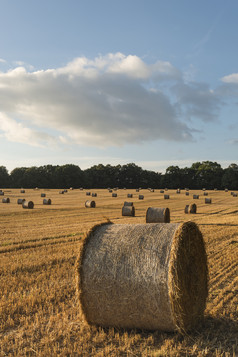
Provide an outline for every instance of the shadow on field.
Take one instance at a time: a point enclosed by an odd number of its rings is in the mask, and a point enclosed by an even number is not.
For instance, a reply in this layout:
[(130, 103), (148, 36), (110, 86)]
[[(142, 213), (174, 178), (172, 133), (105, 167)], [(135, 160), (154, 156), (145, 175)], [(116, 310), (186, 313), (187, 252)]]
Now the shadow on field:
[[(229, 356), (238, 356), (238, 322), (232, 319), (226, 318), (215, 318), (210, 316), (206, 316), (203, 321), (199, 324), (195, 330), (183, 335), (179, 333), (157, 331), (135, 330), (128, 330), (113, 328), (114, 332), (118, 334), (123, 339), (126, 335), (131, 341), (135, 340), (137, 345), (139, 340), (141, 344), (145, 343), (151, 350), (155, 352), (155, 356), (162, 356), (161, 351), (166, 351), (166, 347), (171, 352), (179, 352), (179, 356), (197, 356), (206, 351), (206, 355), (214, 355), (220, 356), (225, 353), (229, 353)], [(111, 328), (106, 328), (98, 327), (98, 329), (103, 330), (106, 334), (110, 333)]]

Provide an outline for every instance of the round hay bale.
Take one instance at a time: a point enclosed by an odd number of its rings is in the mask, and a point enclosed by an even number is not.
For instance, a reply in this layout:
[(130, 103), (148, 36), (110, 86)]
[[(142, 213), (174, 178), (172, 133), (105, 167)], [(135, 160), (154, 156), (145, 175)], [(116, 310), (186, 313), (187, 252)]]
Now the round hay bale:
[(0, 193), (1, 196), (4, 196), (4, 192), (2, 190)]
[(66, 189), (64, 189), (64, 192), (67, 193), (69, 191)]
[(41, 197), (46, 197), (46, 194), (45, 193), (41, 193)]
[(81, 186), (80, 188), (81, 192), (83, 189)]
[(2, 199), (2, 203), (10, 203), (10, 198), (7, 197)]
[(129, 194), (128, 192), (127, 197), (128, 198), (133, 198), (133, 194)]
[(233, 197), (237, 197), (237, 193), (233, 193)]
[(165, 208), (149, 207), (146, 212), (146, 223), (170, 223), (170, 212), (169, 208)]
[(199, 199), (199, 195), (193, 195), (193, 199)]
[(131, 206), (124, 205), (122, 208), (122, 216), (133, 216), (134, 218), (135, 214), (135, 207), (133, 205)]
[(187, 214), (187, 213), (190, 214), (196, 214), (197, 210), (197, 208), (196, 204), (189, 204), (191, 205), (186, 205), (185, 208), (184, 212)]
[(33, 209), (34, 208), (34, 204), (33, 201), (28, 201), (24, 200), (22, 203), (22, 207), (25, 209)]
[(86, 195), (89, 196), (91, 195), (91, 192), (86, 192)]
[(136, 192), (139, 192), (140, 190), (141, 189), (136, 189)]
[(108, 189), (109, 193), (112, 193), (114, 191), (112, 189)]
[(150, 189), (150, 192), (154, 192), (154, 189)]
[(171, 197), (169, 195), (165, 194), (164, 197), (164, 199), (169, 199)]
[(153, 330), (173, 331), (178, 330), (182, 332), (190, 331), (203, 317), (208, 293), (208, 273), (206, 252), (202, 235), (196, 224), (192, 222), (188, 222), (180, 224), (176, 223), (165, 224), (161, 223), (151, 224), (114, 224), (108, 223), (95, 226), (84, 239), (76, 266), (77, 290), (84, 317), (89, 324), (98, 326)]
[(117, 197), (117, 193), (112, 193), (112, 197)]
[(64, 191), (59, 191), (59, 194), (64, 194)]
[(231, 191), (231, 195), (235, 194), (233, 193), (235, 192)]
[(228, 192), (228, 190), (229, 189), (225, 188), (225, 192)]
[(211, 198), (205, 198), (205, 204), (211, 204), (212, 202)]
[(208, 192), (204, 192), (203, 194), (204, 196), (208, 196)]
[(124, 204), (124, 206), (133, 206), (133, 202), (131, 202), (125, 201)]
[(95, 200), (94, 202), (93, 200), (91, 201), (92, 200), (87, 200), (85, 203), (85, 207), (90, 208), (95, 208), (96, 206)]
[(186, 196), (189, 196), (189, 192), (187, 190), (185, 193)]
[(176, 193), (179, 194), (180, 194), (180, 189), (177, 189)]
[(97, 193), (92, 193), (92, 197), (97, 197)]
[(160, 193), (164, 193), (164, 190), (160, 190)]
[(139, 200), (143, 200), (144, 199), (144, 195), (140, 195), (138, 196)]
[(17, 204), (21, 204), (26, 200), (24, 199), (18, 199), (17, 202)]
[(22, 189), (21, 188), (20, 193), (25, 193), (25, 191), (26, 190)]
[(51, 199), (46, 199), (46, 197), (43, 201), (43, 205), (51, 205), (52, 202)]

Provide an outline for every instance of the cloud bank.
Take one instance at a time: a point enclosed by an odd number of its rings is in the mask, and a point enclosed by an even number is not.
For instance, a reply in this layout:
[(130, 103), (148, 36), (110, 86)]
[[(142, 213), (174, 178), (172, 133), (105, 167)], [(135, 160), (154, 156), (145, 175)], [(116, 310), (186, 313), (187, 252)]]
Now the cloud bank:
[(11, 141), (27, 143), (31, 145), (45, 146), (50, 144), (65, 143), (103, 147), (114, 145), (118, 146), (161, 139), (169, 141), (193, 141), (193, 132), (197, 129), (189, 127), (188, 120), (194, 117), (198, 120), (207, 121), (214, 120), (219, 108), (220, 102), (218, 96), (210, 90), (208, 84), (188, 83), (184, 82), (182, 73), (168, 62), (158, 61), (152, 64), (147, 64), (137, 56), (126, 56), (120, 53), (97, 57), (93, 61), (84, 57), (77, 58), (63, 67), (36, 71), (28, 71), (24, 66), (20, 65), (6, 72), (0, 72), (0, 135)]

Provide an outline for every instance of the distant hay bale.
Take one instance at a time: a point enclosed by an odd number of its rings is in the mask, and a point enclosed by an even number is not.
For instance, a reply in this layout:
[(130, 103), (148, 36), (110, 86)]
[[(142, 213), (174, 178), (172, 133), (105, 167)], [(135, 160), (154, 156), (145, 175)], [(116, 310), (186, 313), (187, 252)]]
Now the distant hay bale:
[(237, 197), (237, 193), (233, 193), (233, 197)]
[(139, 192), (140, 190), (141, 189), (136, 189), (136, 192)]
[(128, 198), (133, 198), (133, 194), (129, 194), (128, 192), (127, 197)]
[(85, 203), (85, 207), (90, 208), (95, 208), (96, 206), (96, 202), (92, 200), (87, 200)]
[(149, 207), (146, 212), (146, 223), (170, 223), (170, 212), (169, 208), (165, 208)]
[(26, 200), (24, 199), (20, 199), (20, 198), (17, 200), (17, 204), (21, 204)]
[(24, 200), (22, 203), (22, 207), (25, 209), (33, 209), (34, 207), (34, 203), (32, 201), (28, 201)]
[(165, 224), (161, 223), (149, 224), (114, 224), (108, 223), (94, 226), (84, 239), (76, 266), (77, 292), (84, 317), (88, 324), (98, 326), (137, 329), (187, 332), (196, 326), (197, 322), (203, 319), (208, 291), (208, 273), (206, 252), (202, 235), (196, 224), (192, 222), (188, 222), (180, 224), (176, 223)]
[(199, 199), (199, 195), (193, 195), (193, 199)]
[(124, 205), (122, 208), (122, 216), (133, 216), (134, 218), (135, 214), (135, 207), (133, 205), (129, 206), (125, 205), (127, 206)]
[(143, 200), (144, 199), (144, 195), (140, 195), (138, 196), (139, 200)]
[(114, 191), (111, 189), (108, 190), (110, 194), (111, 193)]
[(21, 188), (20, 193), (25, 193), (25, 191), (26, 190), (22, 189)]
[(80, 188), (81, 192), (83, 189), (81, 186)]
[(208, 192), (204, 192), (203, 194), (204, 196), (208, 196)]
[(206, 191), (206, 188), (201, 189), (204, 191)]
[(189, 191), (189, 188), (185, 188), (185, 191)]
[(235, 194), (233, 193), (235, 192), (231, 191), (231, 195)]
[(180, 189), (177, 189), (176, 193), (179, 194), (180, 194)]
[(185, 193), (186, 196), (189, 196), (189, 192), (187, 190)]
[(97, 197), (97, 193), (92, 193), (92, 197)]
[(164, 199), (169, 199), (171, 197), (169, 195), (165, 194), (164, 197)]
[(52, 202), (50, 198), (48, 199), (45, 198), (43, 201), (43, 205), (51, 205)]
[(2, 199), (2, 203), (10, 203), (10, 199), (11, 198), (7, 197)]
[(70, 187), (70, 190), (74, 190), (74, 188), (72, 187)]
[(214, 188), (214, 191), (217, 191), (217, 188)]
[(45, 193), (41, 193), (41, 197), (46, 197), (46, 194)]
[(112, 193), (112, 197), (117, 197), (117, 193)]
[(197, 210), (197, 208), (196, 204), (189, 204), (191, 205), (186, 205), (185, 208), (184, 212), (187, 214), (196, 214)]
[(150, 189), (150, 192), (154, 192), (155, 190), (154, 189)]
[(87, 191), (89, 192), (86, 192), (86, 195), (89, 196), (91, 195), (91, 192)]
[(225, 188), (225, 192), (228, 192), (228, 190), (229, 189)]
[(125, 201), (124, 204), (124, 206), (133, 206), (133, 202), (131, 202)]
[(164, 190), (160, 190), (160, 193), (164, 193)]
[(64, 193), (63, 189), (62, 191), (59, 191), (59, 194), (64, 194)]
[(4, 196), (4, 192), (2, 190), (0, 193), (1, 196)]
[(69, 191), (66, 189), (64, 189), (64, 192), (67, 193)]
[(163, 189), (166, 191), (168, 191), (168, 188)]
[(205, 198), (205, 203), (207, 204), (211, 204), (212, 202), (211, 198)]

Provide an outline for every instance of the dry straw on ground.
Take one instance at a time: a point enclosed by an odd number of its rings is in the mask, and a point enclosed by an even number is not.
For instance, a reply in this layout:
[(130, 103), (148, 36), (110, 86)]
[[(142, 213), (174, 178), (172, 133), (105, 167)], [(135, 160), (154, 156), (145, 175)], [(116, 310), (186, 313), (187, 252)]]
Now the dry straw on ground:
[(86, 236), (76, 265), (77, 288), (80, 302), (86, 321), (90, 324), (104, 326), (111, 326), (125, 328), (138, 328), (142, 329), (171, 331), (178, 330), (182, 332), (192, 329), (198, 321), (202, 319), (206, 303), (207, 293), (207, 259), (202, 235), (195, 223), (189, 222), (181, 224), (115, 224), (107, 223), (95, 226)]
[(170, 221), (170, 212), (169, 208), (165, 208), (149, 207), (146, 212), (146, 223), (169, 223)]

